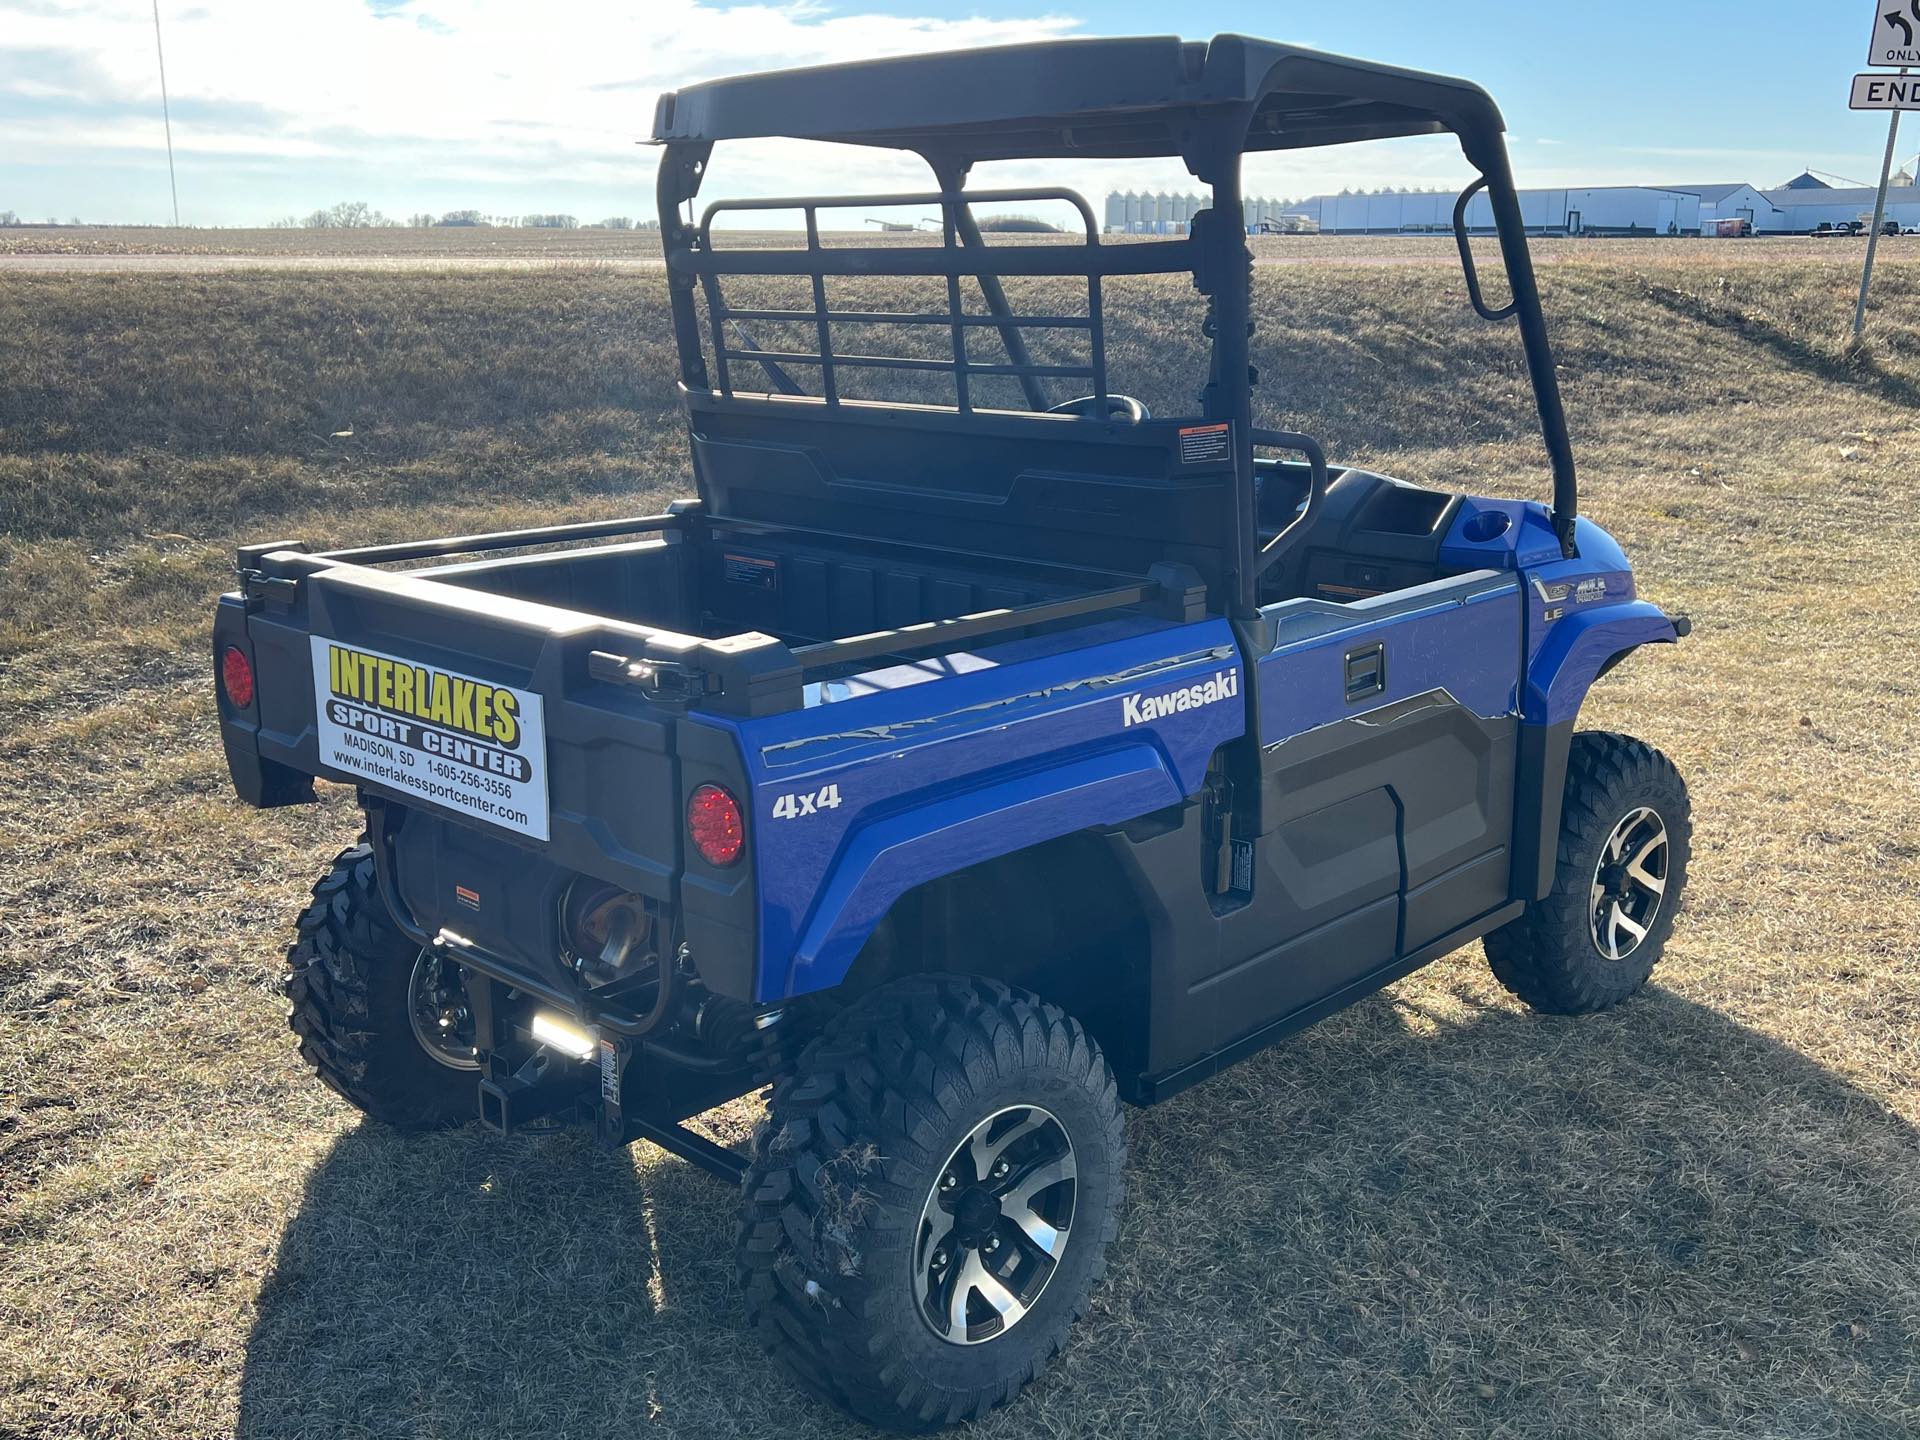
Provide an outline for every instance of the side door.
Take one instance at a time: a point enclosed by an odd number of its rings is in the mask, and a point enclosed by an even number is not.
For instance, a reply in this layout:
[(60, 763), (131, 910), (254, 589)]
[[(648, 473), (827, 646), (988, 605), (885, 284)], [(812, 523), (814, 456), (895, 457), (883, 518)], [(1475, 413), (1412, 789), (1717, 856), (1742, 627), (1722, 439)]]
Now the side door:
[(1343, 604), (1323, 599), (1288, 600), (1263, 611), (1271, 644), (1255, 663), (1259, 724), (1258, 818), (1238, 847), (1233, 904), (1225, 910), (1214, 973), (1190, 976), (1190, 995), (1220, 1044), (1315, 1002), (1468, 924), (1509, 899), (1522, 615), (1520, 584), (1513, 574), (1480, 572)]

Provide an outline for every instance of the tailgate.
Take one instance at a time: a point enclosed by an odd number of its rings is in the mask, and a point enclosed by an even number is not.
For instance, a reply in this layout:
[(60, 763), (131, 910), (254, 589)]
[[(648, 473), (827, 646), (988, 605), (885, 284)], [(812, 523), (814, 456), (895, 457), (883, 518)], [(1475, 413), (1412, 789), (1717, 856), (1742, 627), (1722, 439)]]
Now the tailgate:
[(668, 902), (681, 856), (673, 713), (635, 688), (594, 679), (588, 661), (595, 649), (654, 653), (696, 643), (685, 637), (424, 579), (280, 553), (257, 596), (224, 598), (215, 637), (243, 627), (256, 671), (256, 700), (249, 713), (222, 714), (229, 752), (251, 750), (267, 763), (365, 788), (438, 816), (543, 849), (553, 862)]

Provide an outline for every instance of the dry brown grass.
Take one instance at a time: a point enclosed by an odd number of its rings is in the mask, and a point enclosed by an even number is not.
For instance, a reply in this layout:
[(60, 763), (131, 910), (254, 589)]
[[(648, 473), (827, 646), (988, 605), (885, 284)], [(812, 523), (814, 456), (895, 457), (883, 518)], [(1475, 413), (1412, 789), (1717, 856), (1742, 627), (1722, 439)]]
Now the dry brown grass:
[[(1848, 361), (1837, 340), (1852, 283), (1846, 259), (1726, 267), (1619, 245), (1551, 273), (1549, 295), (1593, 513), (1629, 544), (1649, 594), (1697, 618), (1692, 642), (1631, 664), (1601, 688), (1590, 722), (1630, 728), (1671, 751), (1692, 780), (1699, 824), (1692, 903), (1653, 991), (1613, 1015), (1573, 1022), (1526, 1015), (1467, 951), (1166, 1106), (1129, 1117), (1133, 1189), (1112, 1276), (1062, 1364), (983, 1435), (1889, 1436), (1920, 1429), (1920, 788), (1920, 519), (1908, 477), (1919, 457), (1920, 335), (1885, 319), (1874, 352)], [(278, 957), (307, 884), (357, 826), (345, 791), (308, 810), (251, 813), (229, 798), (212, 723), (204, 629), (230, 545), (276, 533), (336, 541), (642, 509), (684, 486), (657, 280), (594, 274), (10, 278), (0, 286), (0, 1351), (0, 1436), (612, 1435), (849, 1434), (772, 1372), (737, 1326), (727, 1198), (704, 1177), (650, 1149), (605, 1156), (573, 1136), (404, 1140), (358, 1118), (303, 1074), (279, 1018)], [(1511, 336), (1466, 317), (1457, 276), (1435, 268), (1265, 269), (1260, 354), (1274, 419), (1316, 428), (1342, 456), (1491, 492), (1539, 493), (1539, 466)], [(1115, 365), (1162, 408), (1186, 390), (1188, 292), (1131, 286)], [(1885, 317), (1920, 314), (1920, 277), (1895, 266), (1880, 297)], [(724, 1136), (745, 1134), (745, 1103), (711, 1118)]]

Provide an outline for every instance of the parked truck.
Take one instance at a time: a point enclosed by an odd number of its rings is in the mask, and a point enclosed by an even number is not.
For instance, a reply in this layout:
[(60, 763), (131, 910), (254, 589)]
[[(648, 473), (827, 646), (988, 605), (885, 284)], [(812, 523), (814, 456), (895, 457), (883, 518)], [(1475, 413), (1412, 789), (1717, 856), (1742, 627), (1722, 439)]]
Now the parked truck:
[[(1628, 557), (1578, 506), (1573, 455), (1498, 109), (1469, 83), (1232, 35), (1058, 42), (720, 79), (660, 98), (658, 206), (694, 494), (656, 515), (326, 551), (290, 539), (246, 546), (213, 622), (220, 730), (237, 793), (259, 807), (310, 800), (316, 778), (357, 787), (367, 832), (316, 884), (290, 956), (291, 1028), (318, 1077), (368, 1114), (401, 1129), (579, 1119), (613, 1145), (648, 1139), (738, 1188), (738, 1280), (752, 1324), (804, 1385), (876, 1424), (932, 1429), (1006, 1402), (1056, 1354), (1106, 1266), (1124, 1187), (1121, 1105), (1161, 1102), (1438, 958), (1479, 940), (1501, 982), (1539, 1011), (1575, 1014), (1619, 1004), (1647, 982), (1676, 920), (1689, 857), (1688, 793), (1671, 763), (1642, 740), (1578, 728), (1588, 688), (1641, 646), (1677, 641), (1689, 626), (1638, 595)], [(1479, 174), (1453, 212), (1471, 307), (1518, 330), (1551, 468), (1552, 505), (1417, 484), (1327, 460), (1315, 438), (1259, 420), (1240, 171), (1244, 154), (1439, 132), (1453, 133)], [(978, 163), (1178, 157), (1212, 196), (1183, 237), (1110, 244), (1071, 190), (969, 188)], [(1190, 409), (1163, 417), (1111, 387), (1103, 284), (1183, 275), (1204, 297), (1207, 362)], [(932, 175), (924, 193), (695, 202), (730, 142), (771, 136), (842, 142), (917, 155)], [(822, 244), (821, 211), (938, 213), (941, 235), (923, 245)], [(766, 1122), (746, 1158), (681, 1123), (718, 1103), (771, 1086)], [(1462, 216), (1480, 192), (1490, 199), (1511, 300), (1484, 298)], [(975, 214), (1049, 208), (1079, 217), (1074, 241), (984, 240)], [(716, 222), (785, 210), (805, 220), (790, 245), (739, 247)], [(856, 277), (930, 282), (946, 303), (884, 310), (843, 286)], [(857, 398), (863, 384), (904, 375), (946, 387), (944, 401)], [(890, 353), (848, 333), (906, 336)]]

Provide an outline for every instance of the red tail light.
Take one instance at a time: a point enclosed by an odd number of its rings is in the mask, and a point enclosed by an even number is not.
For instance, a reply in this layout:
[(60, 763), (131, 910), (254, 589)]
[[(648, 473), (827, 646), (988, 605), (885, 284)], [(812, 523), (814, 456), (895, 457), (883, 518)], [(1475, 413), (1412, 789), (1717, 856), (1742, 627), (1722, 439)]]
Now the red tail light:
[(244, 709), (252, 704), (255, 694), (255, 679), (252, 665), (249, 659), (238, 647), (230, 645), (223, 651), (220, 675), (223, 690), (228, 700), (234, 707)]
[(687, 806), (687, 824), (694, 845), (706, 862), (716, 867), (727, 867), (738, 861), (744, 849), (744, 821), (738, 801), (725, 789), (715, 784), (702, 784), (693, 791)]

